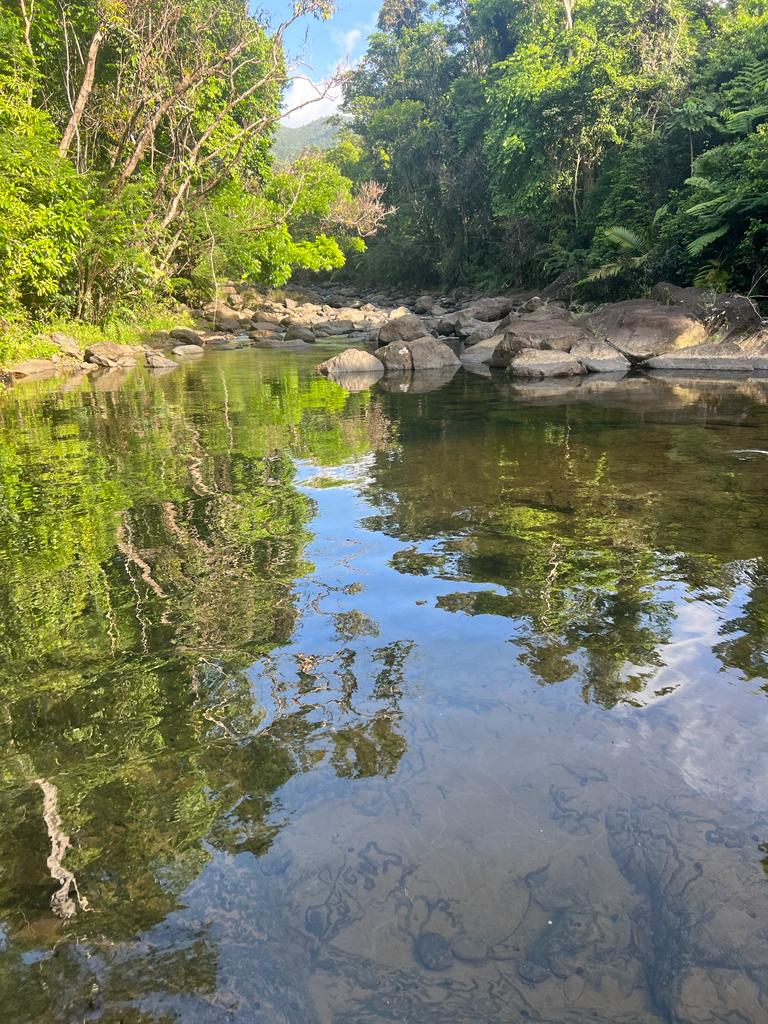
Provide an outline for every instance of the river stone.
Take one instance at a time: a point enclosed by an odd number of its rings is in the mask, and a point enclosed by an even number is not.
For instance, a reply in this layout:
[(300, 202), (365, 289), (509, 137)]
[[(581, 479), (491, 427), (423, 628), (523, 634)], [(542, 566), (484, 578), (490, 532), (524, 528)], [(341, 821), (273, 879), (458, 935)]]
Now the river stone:
[(385, 346), (391, 343), (408, 342), (424, 336), (425, 332), (425, 325), (420, 318), (409, 313), (391, 320), (380, 329), (378, 339), (380, 345)]
[(313, 329), (316, 337), (323, 338), (346, 335), (354, 332), (355, 328), (355, 324), (351, 321), (347, 320), (336, 320), (315, 325)]
[(571, 350), (570, 355), (579, 361), (590, 372), (606, 372), (611, 373), (628, 372), (631, 364), (623, 355), (606, 342), (595, 340), (576, 344)]
[(481, 940), (464, 937), (453, 942), (451, 949), (453, 954), (456, 959), (469, 963), (480, 963), (488, 958), (489, 952), (487, 944)]
[(736, 372), (749, 372), (754, 368), (752, 359), (737, 343), (725, 341), (726, 342), (712, 342), (694, 346), (649, 359), (645, 365), (653, 369), (678, 370), (696, 369), (705, 370), (728, 370)]
[(346, 374), (357, 374), (361, 373), (374, 374), (380, 377), (384, 372), (382, 362), (371, 353), (356, 348), (350, 348), (318, 365), (315, 371), (328, 376), (336, 376)]
[(145, 355), (146, 364), (149, 368), (156, 369), (168, 369), (177, 367), (178, 364), (173, 360), (158, 352), (147, 352)]
[(49, 336), (52, 343), (65, 355), (73, 359), (82, 361), (83, 357), (83, 352), (78, 342), (72, 337), (62, 332), (52, 332)]
[(682, 308), (691, 315), (703, 320), (709, 332), (727, 336), (748, 334), (759, 329), (763, 322), (756, 304), (749, 297), (732, 293), (717, 293), (710, 289), (691, 287), (680, 287), (662, 281), (653, 288), (651, 294), (658, 302)]
[(285, 334), (285, 340), (299, 340), (308, 343), (314, 343), (316, 339), (314, 333), (309, 327), (297, 325), (290, 325)]
[(477, 343), (463, 351), (460, 356), (461, 362), (468, 365), (489, 364), (497, 347), (505, 338), (505, 334), (497, 334), (492, 337)]
[(500, 320), (512, 311), (516, 304), (513, 298), (505, 296), (488, 297), (477, 300), (466, 307), (464, 311), (475, 320), (487, 322)]
[(202, 344), (205, 332), (187, 327), (176, 327), (171, 330), (169, 334), (170, 338), (194, 345), (198, 345)]
[(235, 332), (241, 330), (245, 322), (246, 325), (250, 318), (244, 318), (238, 313), (220, 301), (216, 301), (208, 304), (202, 309), (207, 319), (218, 329), (230, 332)]
[(188, 344), (186, 345), (177, 346), (172, 349), (174, 355), (181, 357), (187, 357), (200, 355), (204, 354), (205, 350), (201, 345), (195, 344)]
[(450, 942), (440, 934), (433, 932), (424, 932), (417, 937), (414, 944), (416, 958), (423, 967), (431, 971), (441, 971), (450, 968), (453, 962), (453, 956)]
[(86, 348), (85, 353), (86, 361), (108, 368), (119, 366), (125, 367), (135, 365), (137, 350), (133, 347), (113, 342), (106, 341), (96, 343)]
[(257, 321), (253, 321), (251, 330), (255, 332), (265, 332), (273, 335), (282, 333), (282, 329), (279, 324), (271, 321), (261, 320)]
[(640, 300), (630, 300), (601, 307), (590, 316), (588, 323), (594, 333), (605, 339), (635, 364), (683, 348), (703, 343), (706, 339), (706, 328), (702, 322), (681, 309), (644, 299)]
[(581, 363), (569, 354), (557, 351), (533, 349), (525, 348), (510, 361), (507, 371), (509, 376), (517, 378), (532, 378), (571, 377), (580, 376), (584, 371)]
[(406, 342), (393, 342), (377, 350), (375, 355), (384, 365), (388, 371), (405, 372), (428, 370), (436, 370), (459, 367), (460, 363), (454, 352), (446, 345), (429, 336)]
[(58, 364), (52, 360), (46, 359), (29, 359), (21, 362), (10, 368), (9, 372), (12, 377), (20, 379), (35, 376), (47, 376), (57, 372), (59, 368)]
[(297, 339), (290, 339), (275, 336), (271, 337), (257, 338), (252, 341), (252, 347), (260, 349), (294, 350), (309, 348), (309, 344)]

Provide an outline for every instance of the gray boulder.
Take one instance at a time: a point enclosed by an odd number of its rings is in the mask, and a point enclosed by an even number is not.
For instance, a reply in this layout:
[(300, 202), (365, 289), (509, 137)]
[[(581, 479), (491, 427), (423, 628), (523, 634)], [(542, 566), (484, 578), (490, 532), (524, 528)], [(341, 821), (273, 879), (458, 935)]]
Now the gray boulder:
[(727, 337), (742, 336), (759, 330), (763, 324), (762, 318), (756, 305), (749, 297), (732, 293), (717, 293), (710, 289), (691, 287), (680, 287), (662, 281), (652, 289), (651, 295), (658, 302), (680, 308), (704, 322), (710, 334), (718, 334), (723, 338)]
[(173, 347), (173, 354), (179, 357), (190, 357), (204, 354), (205, 350), (201, 345), (193, 344), (184, 345)]
[(615, 373), (628, 372), (630, 365), (629, 361), (607, 342), (596, 340), (576, 344), (570, 351), (571, 356), (579, 361), (589, 372), (608, 373)]
[(245, 318), (222, 302), (217, 300), (203, 307), (203, 312), (206, 318), (218, 329), (230, 332), (237, 332), (247, 325), (251, 318), (245, 317)]
[(446, 345), (431, 337), (422, 337), (405, 342), (392, 342), (378, 349), (374, 355), (390, 372), (411, 372), (425, 370), (439, 370), (459, 367), (460, 361), (453, 351)]
[(582, 364), (571, 355), (557, 351), (533, 349), (523, 349), (510, 361), (507, 372), (510, 377), (536, 379), (580, 376), (584, 371)]
[(11, 367), (9, 371), (10, 376), (17, 379), (22, 379), (30, 377), (46, 377), (54, 375), (61, 367), (51, 359), (27, 359)]
[(52, 343), (55, 344), (62, 354), (72, 359), (82, 361), (83, 357), (83, 352), (78, 342), (72, 337), (62, 332), (52, 332), (49, 336)]
[(498, 322), (483, 323), (478, 321), (478, 326), (467, 336), (463, 337), (466, 346), (470, 347), (474, 346), (495, 336), (498, 332)]
[(460, 359), (463, 365), (474, 366), (480, 364), (489, 364), (497, 347), (504, 340), (505, 334), (497, 334), (492, 337), (479, 342), (461, 352)]
[(383, 375), (384, 369), (381, 361), (372, 354), (359, 349), (350, 348), (316, 366), (316, 372), (331, 377), (347, 374), (364, 374)]
[(178, 327), (172, 329), (169, 335), (171, 339), (178, 340), (191, 345), (199, 345), (203, 343), (205, 332), (186, 327)]
[(145, 354), (146, 365), (150, 368), (155, 369), (169, 369), (177, 367), (178, 364), (161, 353), (150, 351)]
[(507, 296), (489, 297), (476, 300), (466, 307), (463, 312), (469, 315), (472, 319), (485, 322), (498, 321), (510, 313), (516, 304), (514, 299)]
[(768, 369), (768, 331), (750, 338), (738, 340), (704, 343), (650, 359), (646, 364), (650, 369), (667, 370), (690, 370), (748, 372)]
[(380, 329), (378, 336), (378, 340), (381, 346), (385, 346), (391, 343), (406, 342), (412, 341), (425, 336), (425, 325), (419, 317), (409, 313), (391, 320)]
[(352, 321), (346, 320), (335, 320), (333, 321), (316, 324), (313, 329), (315, 337), (322, 338), (341, 336), (348, 334), (353, 333), (355, 329), (355, 325)]
[(706, 340), (706, 328), (701, 321), (680, 308), (662, 305), (652, 300), (630, 300), (601, 307), (588, 317), (588, 324), (595, 334), (605, 339), (632, 362), (637, 363), (683, 348), (702, 343)]
[(308, 343), (314, 343), (316, 339), (314, 332), (308, 327), (296, 325), (289, 326), (285, 334), (285, 340), (291, 341), (298, 340)]
[(87, 347), (85, 351), (85, 357), (86, 361), (105, 368), (128, 367), (136, 364), (137, 351), (134, 347), (106, 341), (96, 343)]

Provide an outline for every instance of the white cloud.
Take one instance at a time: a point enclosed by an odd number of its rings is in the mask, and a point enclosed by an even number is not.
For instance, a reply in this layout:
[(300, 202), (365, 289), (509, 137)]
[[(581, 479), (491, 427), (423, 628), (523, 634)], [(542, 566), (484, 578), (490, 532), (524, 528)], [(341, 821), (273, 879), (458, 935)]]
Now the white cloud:
[(342, 89), (336, 85), (329, 87), (328, 82), (314, 82), (307, 76), (293, 78), (285, 98), (283, 123), (290, 127), (297, 127), (321, 118), (336, 115), (342, 101)]

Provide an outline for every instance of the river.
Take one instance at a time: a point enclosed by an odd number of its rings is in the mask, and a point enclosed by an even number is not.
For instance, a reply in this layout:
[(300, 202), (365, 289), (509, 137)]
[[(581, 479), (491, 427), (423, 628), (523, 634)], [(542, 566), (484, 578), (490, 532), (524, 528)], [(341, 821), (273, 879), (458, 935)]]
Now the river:
[(13, 1024), (220, 1024), (482, 1024), (538, 1021), (553, 1024), (749, 1024), (768, 1018), (768, 385), (648, 379), (512, 388), (463, 372), (434, 391), (381, 386), (354, 394), (312, 373), (318, 354), (245, 351), (207, 355), (165, 375), (139, 371), (82, 381), (30, 383), (0, 397), (0, 1001)]

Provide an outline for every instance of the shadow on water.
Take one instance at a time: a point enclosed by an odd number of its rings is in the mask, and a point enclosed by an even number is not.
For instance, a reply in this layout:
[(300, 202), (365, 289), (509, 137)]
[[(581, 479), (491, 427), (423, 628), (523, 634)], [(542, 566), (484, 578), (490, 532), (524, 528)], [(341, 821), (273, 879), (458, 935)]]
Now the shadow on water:
[(0, 998), (14, 1021), (45, 1022), (482, 1022), (531, 1021), (620, 1024), (754, 1022), (768, 1010), (765, 770), (768, 667), (768, 425), (768, 388), (759, 382), (633, 378), (511, 390), (497, 379), (459, 374), (432, 387), (379, 386), (350, 391), (310, 373), (315, 356), (243, 352), (213, 355), (164, 377), (143, 374), (19, 387), (0, 400), (0, 665), (3, 695), (0, 812)]

